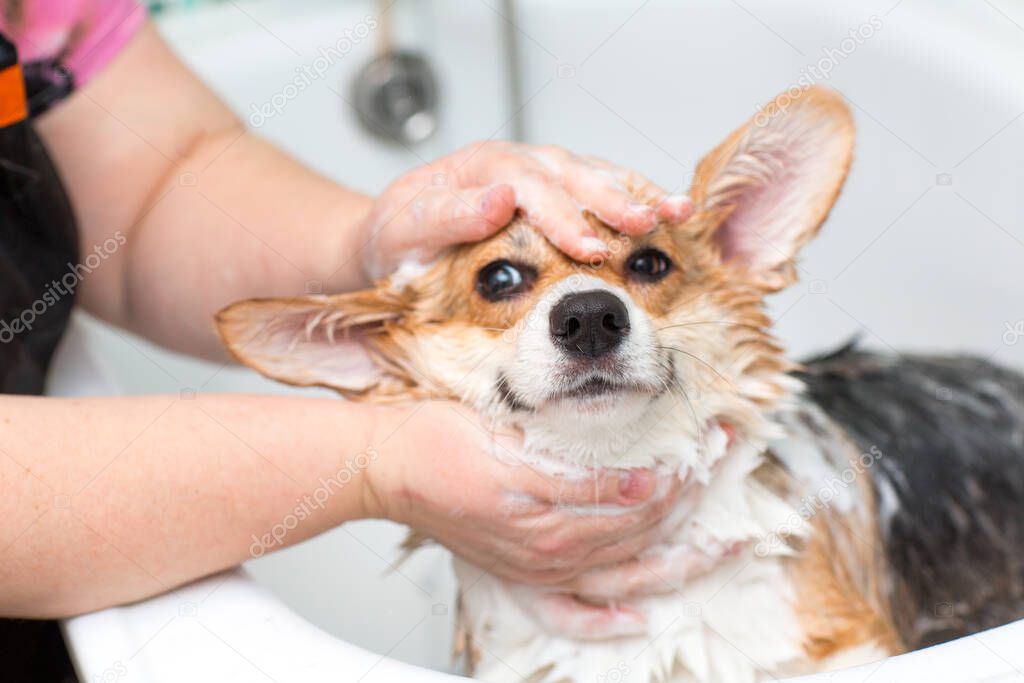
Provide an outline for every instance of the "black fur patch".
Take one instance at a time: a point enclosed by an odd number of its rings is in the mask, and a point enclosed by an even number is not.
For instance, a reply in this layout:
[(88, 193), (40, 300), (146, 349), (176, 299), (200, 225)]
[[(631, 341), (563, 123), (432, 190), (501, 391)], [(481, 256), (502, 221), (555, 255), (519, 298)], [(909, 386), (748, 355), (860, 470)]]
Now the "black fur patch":
[(962, 356), (891, 356), (856, 350), (849, 345), (833, 353), (808, 361), (806, 372), (796, 373), (807, 385), (809, 395), (833, 419), (845, 427), (861, 450), (875, 446), (884, 454), (870, 471), (879, 505), (879, 523), (886, 557), (894, 575), (891, 597), (896, 625), (908, 646), (917, 649), (1024, 617), (1024, 376), (979, 359)]

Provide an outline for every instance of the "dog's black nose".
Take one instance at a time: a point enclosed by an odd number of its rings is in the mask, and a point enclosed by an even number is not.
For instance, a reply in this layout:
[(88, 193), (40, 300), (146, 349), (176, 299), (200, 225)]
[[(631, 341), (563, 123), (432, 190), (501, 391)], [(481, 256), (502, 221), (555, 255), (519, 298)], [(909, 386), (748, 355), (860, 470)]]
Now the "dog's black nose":
[(615, 349), (629, 333), (629, 320), (628, 313), (622, 301), (615, 295), (605, 290), (592, 290), (566, 295), (552, 309), (549, 317), (550, 333), (555, 344), (571, 355), (590, 358), (597, 358)]

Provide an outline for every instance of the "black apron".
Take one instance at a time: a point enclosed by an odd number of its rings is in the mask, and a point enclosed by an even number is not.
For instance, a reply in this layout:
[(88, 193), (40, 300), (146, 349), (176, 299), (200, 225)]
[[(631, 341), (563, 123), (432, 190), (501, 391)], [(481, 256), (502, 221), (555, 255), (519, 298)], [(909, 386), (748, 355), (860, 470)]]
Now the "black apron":
[[(14, 45), (0, 34), (0, 394), (42, 394), (49, 363), (68, 322), (78, 283), (74, 268), (79, 258), (77, 229), (72, 211), (58, 174), (31, 123), (31, 115), (51, 102), (51, 92), (41, 93), (37, 108), (29, 105), (36, 93), (27, 90)], [(0, 680), (16, 682), (63, 683), (76, 680), (55, 621), (0, 620)]]

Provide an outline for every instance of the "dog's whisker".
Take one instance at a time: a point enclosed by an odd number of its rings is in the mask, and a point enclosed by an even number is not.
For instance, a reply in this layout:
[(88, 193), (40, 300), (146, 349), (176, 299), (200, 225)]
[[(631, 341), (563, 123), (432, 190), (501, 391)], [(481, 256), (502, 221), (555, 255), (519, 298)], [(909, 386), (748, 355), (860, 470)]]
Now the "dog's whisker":
[(665, 349), (669, 349), (688, 356), (701, 363), (713, 371), (716, 375), (730, 386), (734, 390), (739, 392), (739, 390), (732, 381), (726, 377), (712, 365), (698, 356), (692, 353), (678, 347), (669, 345), (659, 345), (658, 348)]
[(690, 412), (694, 422), (694, 427), (697, 434), (698, 442), (703, 448), (705, 444), (704, 437), (704, 431), (701, 425), (695, 409), (691, 400), (685, 388), (679, 378), (673, 376), (672, 381), (682, 395)]
[(659, 332), (670, 329), (698, 325), (713, 324), (740, 327), (762, 332), (763, 328), (754, 325), (724, 320), (709, 320), (707, 321), (692, 321), (683, 323), (668, 325), (655, 330)]

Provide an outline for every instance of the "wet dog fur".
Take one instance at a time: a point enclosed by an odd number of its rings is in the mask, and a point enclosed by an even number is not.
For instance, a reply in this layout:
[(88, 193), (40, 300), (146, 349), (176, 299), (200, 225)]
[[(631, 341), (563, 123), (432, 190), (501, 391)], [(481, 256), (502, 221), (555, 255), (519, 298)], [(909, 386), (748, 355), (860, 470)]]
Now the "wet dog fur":
[[(646, 237), (624, 237), (587, 213), (594, 230), (613, 247), (610, 258), (590, 264), (574, 263), (547, 242), (523, 215), (490, 240), (460, 247), (420, 272), (383, 281), (373, 289), (348, 294), (239, 302), (218, 314), (218, 327), (227, 347), (243, 363), (276, 380), (302, 386), (327, 386), (354, 400), (383, 402), (451, 398), (475, 407), (488, 422), (522, 428), (533, 467), (663, 467), (704, 482), (702, 498), (670, 518), (663, 552), (703, 552), (714, 560), (704, 573), (636, 606), (647, 618), (649, 633), (636, 637), (581, 642), (542, 627), (531, 608), (543, 592), (511, 584), (456, 560), (463, 586), (460, 611), (461, 642), (477, 675), (486, 680), (595, 680), (628, 661), (633, 681), (753, 681), (862, 663), (1024, 615), (1020, 559), (1024, 536), (1024, 471), (1021, 467), (1024, 380), (990, 365), (964, 360), (881, 356), (848, 348), (802, 365), (787, 360), (772, 334), (763, 298), (795, 282), (797, 252), (817, 233), (840, 191), (853, 155), (854, 127), (847, 106), (832, 90), (812, 88), (768, 106), (701, 160), (690, 193), (697, 210), (684, 224), (662, 225)], [(569, 297), (623, 306), (604, 318), (618, 345), (608, 353), (566, 347), (552, 311)], [(937, 404), (933, 385), (949, 387), (957, 400)], [(988, 569), (968, 568), (979, 555)], [(995, 578), (975, 587), (981, 571)], [(507, 288), (494, 295), (492, 281)]]

